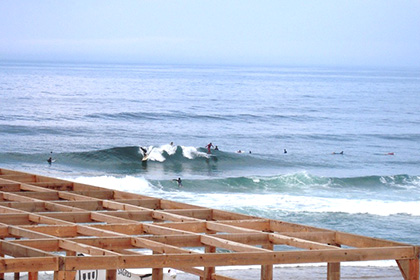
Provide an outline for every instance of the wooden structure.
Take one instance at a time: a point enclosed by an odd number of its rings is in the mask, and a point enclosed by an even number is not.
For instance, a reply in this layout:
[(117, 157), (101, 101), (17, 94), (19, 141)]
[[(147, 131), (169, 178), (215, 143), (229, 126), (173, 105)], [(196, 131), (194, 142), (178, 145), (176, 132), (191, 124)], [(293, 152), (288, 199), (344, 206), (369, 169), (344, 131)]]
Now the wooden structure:
[[(219, 274), (216, 270), (217, 266), (261, 265), (261, 279), (273, 279), (273, 264), (327, 263), (326, 279), (340, 279), (340, 263), (352, 261), (387, 260), (396, 260), (404, 279), (419, 280), (419, 247), (411, 245), (308, 226), (234, 213), (109, 189), (43, 176), (9, 170), (0, 169), (0, 279), (7, 273), (28, 272), (28, 279), (38, 279), (38, 271), (54, 271), (54, 279), (74, 279), (77, 270), (88, 269), (107, 269), (107, 279), (116, 279), (116, 270), (122, 268), (153, 268), (153, 280), (162, 279), (162, 268), (173, 268), (195, 275), (204, 280), (214, 279), (219, 280), (234, 279)], [(81, 252), (86, 256), (77, 256)]]

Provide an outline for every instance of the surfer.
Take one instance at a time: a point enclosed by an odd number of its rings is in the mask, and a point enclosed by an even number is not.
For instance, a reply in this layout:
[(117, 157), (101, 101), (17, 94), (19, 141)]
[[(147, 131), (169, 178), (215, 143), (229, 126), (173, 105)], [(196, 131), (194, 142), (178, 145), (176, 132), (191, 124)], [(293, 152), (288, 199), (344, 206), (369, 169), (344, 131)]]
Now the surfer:
[(147, 154), (147, 150), (145, 148), (141, 147), (140, 148), (142, 151), (144, 156), (148, 155)]
[(206, 145), (207, 151), (208, 149), (207, 153), (210, 154), (211, 154), (211, 148), (214, 147), (212, 143), (210, 141), (210, 143)]
[[(52, 157), (51, 155), (47, 160), (47, 161), (51, 166), (52, 162), (54, 162), (53, 158)], [(51, 150), (50, 154), (52, 155), (53, 152)]]
[(331, 154), (339, 154), (343, 155), (344, 153), (342, 150), (341, 152), (337, 153), (339, 152), (334, 152)]
[(219, 149), (217, 145), (215, 146), (215, 150), (217, 150), (218, 152)]
[(284, 148), (284, 154), (288, 153), (287, 152), (286, 148), (285, 150)]
[(178, 187), (183, 187), (181, 178), (180, 177), (177, 179), (173, 179), (173, 181), (176, 181), (178, 185)]

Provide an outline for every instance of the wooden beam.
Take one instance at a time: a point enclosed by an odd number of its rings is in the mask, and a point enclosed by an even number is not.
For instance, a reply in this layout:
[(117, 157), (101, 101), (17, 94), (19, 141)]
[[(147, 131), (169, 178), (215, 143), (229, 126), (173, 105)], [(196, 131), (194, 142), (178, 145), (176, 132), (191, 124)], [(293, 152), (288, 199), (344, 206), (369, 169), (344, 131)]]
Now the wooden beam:
[(299, 248), (307, 249), (311, 250), (318, 249), (339, 249), (339, 247), (334, 246), (320, 243), (306, 240), (298, 238), (291, 237), (278, 234), (268, 234), (270, 242), (272, 242), (276, 244), (283, 244)]
[(54, 271), (58, 270), (58, 263), (59, 265), (58, 257), (55, 256), (51, 257), (39, 257), (23, 258), (19, 258), (1, 259), (0, 266), (0, 273), (26, 272), (29, 271)]
[(53, 255), (41, 250), (31, 247), (20, 244), (0, 240), (1, 252), (2, 254), (12, 256), (16, 258), (23, 257), (38, 257), (53, 256)]
[(70, 251), (87, 254), (92, 255), (105, 255), (116, 256), (120, 256), (121, 254), (108, 250), (84, 244), (81, 244), (73, 241), (65, 240), (61, 240), (63, 239), (59, 240), (59, 247), (65, 250)]
[(221, 248), (237, 252), (270, 252), (272, 251), (261, 248), (241, 243), (226, 240), (214, 237), (214, 236), (201, 235), (200, 238), (201, 242), (206, 245), (218, 248)]
[(413, 249), (405, 247), (392, 247), (390, 248), (346, 249), (332, 250), (296, 251), (270, 252), (219, 253), (211, 254), (179, 254), (163, 255), (141, 256), (122, 256), (117, 258), (105, 256), (97, 257), (89, 257), (89, 261), (81, 261), (80, 259), (72, 257), (67, 257), (64, 265), (66, 270), (85, 269), (140, 268), (148, 268), (153, 267), (157, 268), (172, 267), (218, 266), (243, 265), (249, 265), (286, 264), (307, 263), (330, 262), (357, 261), (387, 260), (398, 259), (412, 259), (414, 256)]

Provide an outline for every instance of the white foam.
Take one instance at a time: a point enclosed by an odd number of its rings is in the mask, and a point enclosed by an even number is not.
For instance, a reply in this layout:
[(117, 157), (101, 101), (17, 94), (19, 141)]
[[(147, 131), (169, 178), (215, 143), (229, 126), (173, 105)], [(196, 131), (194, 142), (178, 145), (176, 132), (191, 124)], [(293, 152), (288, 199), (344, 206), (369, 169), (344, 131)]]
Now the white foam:
[(97, 186), (107, 188), (134, 193), (152, 193), (154, 190), (154, 188), (145, 178), (141, 177), (126, 176), (122, 177), (104, 176), (97, 176), (95, 177), (78, 177), (72, 180), (76, 182)]
[(217, 193), (205, 192), (198, 193), (185, 187), (182, 189), (166, 189), (160, 185), (155, 186), (142, 177), (126, 176), (122, 177), (104, 176), (99, 176), (95, 177), (79, 177), (73, 180), (77, 182), (103, 187), (158, 197), (212, 208), (230, 210), (238, 208), (245, 208), (266, 211), (313, 212), (339, 212), (353, 214), (364, 213), (383, 216), (398, 214), (404, 214), (416, 216), (420, 216), (420, 201), (397, 201), (369, 199), (330, 198), (281, 194), (229, 193)]
[(227, 193), (208, 193), (202, 194), (192, 193), (184, 193), (183, 195), (187, 203), (196, 204), (203, 206), (222, 209), (247, 208), (252, 208), (259, 209), (263, 211), (273, 211), (277, 210), (293, 212), (340, 212), (352, 214), (365, 213), (376, 215), (385, 216), (396, 214), (404, 214), (420, 216), (420, 201), (384, 201), (372, 199), (366, 199), (362, 200), (358, 199), (330, 198), (298, 196), (279, 194), (257, 194), (235, 193), (225, 194)]
[(208, 154), (198, 151), (197, 148), (193, 147), (180, 146), (182, 147), (182, 150), (183, 156), (189, 159), (193, 159), (197, 157), (207, 157), (208, 159), (209, 155)]

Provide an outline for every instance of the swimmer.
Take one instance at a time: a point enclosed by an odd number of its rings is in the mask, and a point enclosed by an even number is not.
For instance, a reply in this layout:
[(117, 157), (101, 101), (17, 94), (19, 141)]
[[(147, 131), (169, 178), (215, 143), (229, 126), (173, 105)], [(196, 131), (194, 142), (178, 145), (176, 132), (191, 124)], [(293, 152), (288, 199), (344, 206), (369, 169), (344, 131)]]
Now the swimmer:
[(177, 178), (179, 179), (173, 179), (173, 181), (176, 181), (178, 185), (178, 187), (183, 187), (181, 178)]

